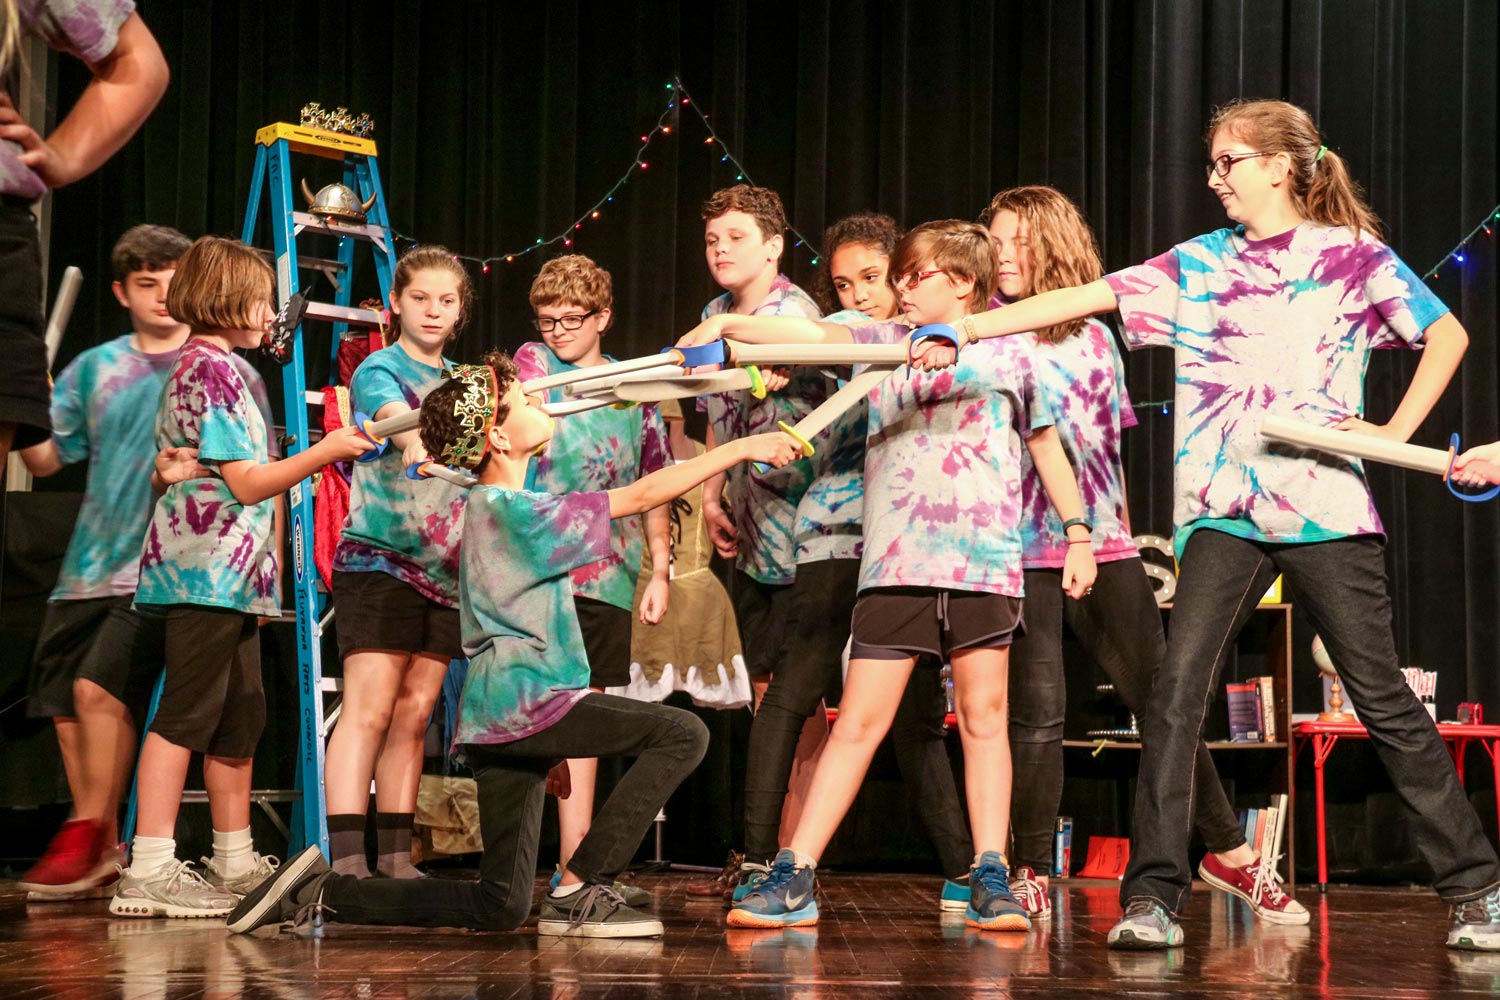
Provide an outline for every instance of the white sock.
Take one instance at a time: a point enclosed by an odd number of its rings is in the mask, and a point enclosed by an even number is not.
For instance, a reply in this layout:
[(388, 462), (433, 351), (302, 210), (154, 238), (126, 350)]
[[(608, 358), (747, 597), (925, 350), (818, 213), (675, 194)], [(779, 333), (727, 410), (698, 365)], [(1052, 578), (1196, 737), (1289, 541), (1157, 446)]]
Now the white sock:
[(160, 838), (135, 835), (131, 845), (131, 863), (128, 873), (133, 877), (146, 877), (175, 860), (175, 840), (171, 838)]
[(561, 884), (557, 887), (551, 890), (550, 895), (554, 898), (567, 898), (583, 888), (585, 883), (579, 882), (571, 884)]
[(241, 830), (229, 832), (213, 831), (213, 862), (222, 877), (233, 878), (253, 870), (255, 863), (251, 830), (248, 826)]
[(816, 869), (818, 861), (810, 856), (799, 852), (794, 852), (795, 864), (798, 867), (806, 867)]

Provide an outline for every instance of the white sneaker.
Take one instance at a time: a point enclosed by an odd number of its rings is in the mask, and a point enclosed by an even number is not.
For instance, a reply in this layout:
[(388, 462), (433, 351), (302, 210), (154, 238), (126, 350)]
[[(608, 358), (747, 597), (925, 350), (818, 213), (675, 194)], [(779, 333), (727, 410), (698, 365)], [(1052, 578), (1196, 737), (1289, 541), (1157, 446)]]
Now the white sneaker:
[(244, 896), (276, 871), (280, 865), (280, 860), (273, 856), (262, 856), (255, 852), (252, 856), (254, 863), (253, 867), (240, 875), (226, 878), (220, 871), (214, 859), (210, 857), (200, 857), (200, 864), (204, 870), (204, 879), (210, 886), (228, 891), (240, 897)]
[(1500, 950), (1500, 889), (1494, 889), (1484, 896), (1454, 906), (1452, 912), (1451, 927), (1447, 942), (1449, 948), (1462, 950), (1489, 951)]
[(227, 916), (240, 900), (233, 893), (212, 886), (185, 861), (174, 860), (142, 878), (132, 875), (129, 869), (123, 869), (109, 906), (110, 912), (116, 916), (190, 918)]

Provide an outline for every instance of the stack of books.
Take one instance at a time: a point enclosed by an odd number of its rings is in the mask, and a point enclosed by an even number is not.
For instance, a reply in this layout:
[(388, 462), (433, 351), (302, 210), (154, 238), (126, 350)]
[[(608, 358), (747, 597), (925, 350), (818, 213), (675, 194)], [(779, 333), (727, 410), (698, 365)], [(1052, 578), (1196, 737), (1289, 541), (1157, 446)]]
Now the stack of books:
[(1285, 832), (1287, 797), (1284, 793), (1271, 795), (1269, 807), (1244, 810), (1239, 813), (1247, 844), (1262, 857), (1272, 859), (1274, 869), (1274, 859), (1279, 858), (1282, 840)]
[(1250, 678), (1242, 682), (1231, 682), (1226, 685), (1231, 742), (1276, 742), (1280, 738), (1277, 724), (1273, 678), (1266, 676)]

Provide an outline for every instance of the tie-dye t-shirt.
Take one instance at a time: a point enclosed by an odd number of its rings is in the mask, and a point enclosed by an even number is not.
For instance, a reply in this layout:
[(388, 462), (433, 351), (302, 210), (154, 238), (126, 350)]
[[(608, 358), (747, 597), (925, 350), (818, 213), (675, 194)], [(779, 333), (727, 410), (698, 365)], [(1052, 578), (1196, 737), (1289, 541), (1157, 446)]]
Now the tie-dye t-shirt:
[[(1089, 320), (1081, 331), (1056, 344), (1025, 335), (1035, 348), (1040, 386), (1076, 478), (1084, 509), (1084, 518), (1093, 526), (1092, 547), (1096, 562), (1110, 562), (1139, 555), (1125, 523), (1125, 498), (1121, 451), (1121, 431), (1137, 423), (1125, 385), (1123, 365), (1111, 330), (1098, 320)], [(1023, 564), (1026, 569), (1063, 567), (1069, 549), (1062, 523), (1035, 470), (1029, 452), (1023, 449)]]
[(158, 605), (189, 604), (221, 607), (267, 616), (280, 615), (277, 558), (274, 541), (274, 499), (242, 506), (218, 472), (220, 463), (243, 460), (264, 463), (269, 459), (268, 423), (255, 395), (265, 392), (259, 375), (239, 358), (197, 337), (190, 337), (176, 358), (162, 395), (155, 426), (155, 447), (196, 447), (199, 461), (214, 475), (173, 484), (157, 499), (141, 555), (137, 603)]
[[(622, 410), (606, 407), (558, 418), (546, 452), (535, 461), (535, 489), (558, 494), (607, 490), (626, 485), (667, 465), (668, 444), (665, 424), (655, 403)], [(635, 515), (612, 522), (610, 556), (593, 565), (576, 568), (572, 574), (574, 593), (628, 610), (632, 609), (643, 548), (643, 516)], [(522, 381), (578, 369), (561, 361), (542, 343), (533, 342), (523, 345), (514, 355)], [(560, 402), (566, 397), (561, 386), (548, 392), (548, 402)]]
[(611, 552), (609, 494), (598, 492), (557, 495), (481, 485), (473, 487), (468, 503), (461, 561), (460, 596), (462, 644), (471, 661), (461, 697), (453, 744), (500, 744), (528, 737), (558, 722), (589, 690), (590, 669), (571, 595), (570, 571), (606, 558)]
[[(863, 552), (863, 513), (865, 442), (868, 425), (868, 403), (860, 402), (851, 407), (812, 441), (816, 451), (810, 459), (812, 481), (799, 502), (794, 530), (797, 565), (829, 559), (860, 559)], [(822, 321), (847, 326), (867, 325), (872, 321), (865, 313), (851, 309), (830, 314)], [(830, 395), (839, 387), (830, 379)]]
[[(119, 29), (136, 8), (132, 0), (18, 0), (14, 8), (22, 33), (38, 36), (51, 48), (71, 53), (86, 63), (102, 62), (117, 46)], [(30, 168), (20, 162), (21, 145), (13, 141), (0, 138), (0, 193), (31, 199), (39, 198), (48, 190), (44, 181)], [(15, 59), (9, 72), (0, 74), (0, 90), (9, 94), (19, 104), (20, 59)], [(33, 123), (40, 131), (41, 123)]]
[[(375, 461), (353, 463), (349, 514), (333, 561), (336, 572), (383, 572), (408, 584), (428, 599), (448, 607), (457, 606), (460, 537), (466, 490), (438, 479), (416, 481), (406, 478), (402, 450), (393, 446)], [(416, 410), (427, 393), (442, 380), (441, 369), (416, 361), (398, 343), (370, 354), (358, 367), (350, 383), (351, 409), (374, 417), (387, 404), (402, 403)], [(444, 358), (444, 368), (453, 363)]]
[(1175, 350), (1174, 495), (1175, 546), (1180, 556), (1190, 532), (1206, 526), (1248, 539), (1282, 543), (1304, 543), (1384, 533), (1359, 461), (1265, 443), (1258, 432), (1263, 418), (1273, 415), (1329, 426), (1363, 412), (1364, 377), (1371, 349), (1418, 347), (1424, 330), (1449, 310), (1387, 246), (1365, 233), (1357, 239), (1350, 229), (1305, 222), (1288, 232), (1261, 242), (1245, 238), (1242, 227), (1203, 235), (1144, 263), (1105, 277), (1119, 302), (1127, 344), (1135, 347), (1170, 346)]
[(52, 403), (53, 440), (59, 461), (66, 465), (90, 459), (87, 483), (78, 516), (51, 600), (76, 600), (133, 594), (137, 586), (142, 543), (156, 500), (150, 483), (156, 451), (154, 433), (157, 405), (177, 351), (147, 354), (131, 346), (132, 336), (125, 335), (83, 352), (65, 368), (54, 384)]
[[(1026, 337), (989, 338), (963, 348), (955, 365), (932, 373), (898, 368), (870, 394), (866, 464), (865, 543), (858, 587), (924, 587), (1023, 596), (1021, 517), (1021, 451), (1032, 432), (1053, 423), (1038, 381), (1036, 353)], [(900, 343), (911, 333), (906, 325), (891, 322), (851, 328), (855, 343)]]
[[(795, 530), (799, 503), (813, 479), (813, 468), (808, 460), (800, 460), (763, 473), (747, 462), (729, 470), (725, 492), (738, 533), (737, 569), (758, 582), (774, 585), (790, 584), (795, 578), (797, 559)], [(717, 443), (777, 430), (779, 421), (793, 425), (826, 398), (826, 378), (813, 367), (793, 368), (793, 380), (781, 391), (757, 400), (746, 390), (699, 397), (698, 408), (706, 413)], [(778, 275), (769, 294), (752, 314), (796, 316), (817, 320), (822, 313), (810, 296), (783, 275)], [(727, 292), (705, 305), (702, 318), (731, 311), (733, 296)]]

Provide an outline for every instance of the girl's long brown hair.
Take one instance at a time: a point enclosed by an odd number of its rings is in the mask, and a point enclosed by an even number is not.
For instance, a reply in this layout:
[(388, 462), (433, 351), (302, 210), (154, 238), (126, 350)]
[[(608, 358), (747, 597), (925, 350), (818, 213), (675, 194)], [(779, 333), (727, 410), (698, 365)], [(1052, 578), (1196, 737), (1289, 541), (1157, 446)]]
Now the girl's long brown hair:
[[(1087, 284), (1102, 277), (1103, 268), (1094, 235), (1077, 206), (1067, 197), (1052, 187), (1038, 185), (1013, 188), (998, 192), (981, 216), (980, 222), (987, 226), (1000, 211), (1010, 211), (1027, 222), (1032, 278), (1031, 294)], [(1084, 317), (1037, 331), (1038, 338), (1048, 342), (1057, 343), (1082, 330), (1087, 322)]]
[(1381, 223), (1365, 201), (1362, 190), (1352, 178), (1343, 159), (1331, 149), (1326, 149), (1309, 113), (1297, 106), (1280, 100), (1249, 100), (1232, 102), (1216, 109), (1205, 138), (1211, 150), (1214, 137), (1221, 129), (1228, 128), (1235, 137), (1260, 152), (1287, 154), (1293, 164), (1289, 176), (1290, 195), (1297, 210), (1306, 219), (1330, 226), (1346, 226), (1354, 231), (1356, 238), (1362, 231), (1377, 239), (1382, 239)]

